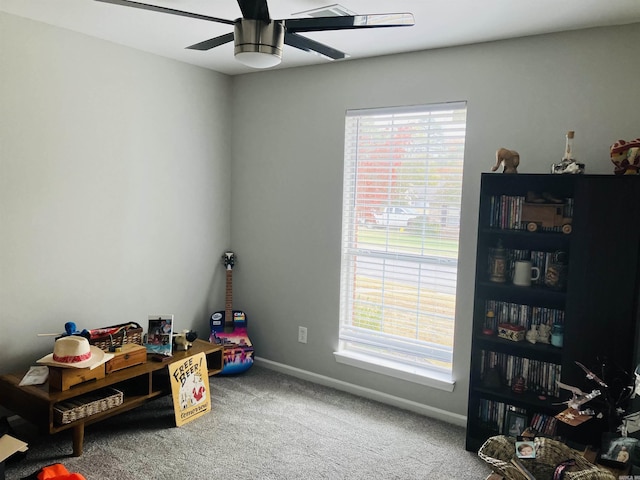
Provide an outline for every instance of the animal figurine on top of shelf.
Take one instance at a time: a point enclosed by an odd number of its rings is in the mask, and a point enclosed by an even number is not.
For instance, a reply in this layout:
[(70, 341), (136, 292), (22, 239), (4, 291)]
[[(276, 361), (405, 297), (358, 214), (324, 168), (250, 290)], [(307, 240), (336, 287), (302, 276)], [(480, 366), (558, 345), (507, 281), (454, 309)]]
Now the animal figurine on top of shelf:
[(610, 148), (610, 155), (612, 163), (614, 163), (614, 173), (617, 175), (636, 175), (640, 173), (640, 138), (629, 141), (621, 140), (616, 141)]
[(517, 173), (517, 168), (520, 162), (520, 157), (518, 152), (514, 150), (510, 150), (505, 148), (499, 148), (496, 153), (496, 163), (491, 169), (494, 173), (500, 166), (502, 164), (504, 168), (502, 173), (515, 174)]

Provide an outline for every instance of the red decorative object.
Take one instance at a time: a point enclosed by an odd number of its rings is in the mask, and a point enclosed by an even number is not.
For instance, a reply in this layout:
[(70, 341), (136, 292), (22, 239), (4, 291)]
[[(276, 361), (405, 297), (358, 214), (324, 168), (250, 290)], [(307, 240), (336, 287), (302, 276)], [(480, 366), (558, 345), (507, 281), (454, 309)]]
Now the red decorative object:
[(521, 376), (517, 376), (513, 381), (512, 387), (512, 391), (515, 393), (523, 393), (525, 390), (525, 381), (523, 377)]
[(629, 141), (621, 140), (616, 141), (610, 148), (610, 155), (612, 163), (615, 165), (614, 172), (617, 175), (638, 175), (640, 168), (640, 138)]

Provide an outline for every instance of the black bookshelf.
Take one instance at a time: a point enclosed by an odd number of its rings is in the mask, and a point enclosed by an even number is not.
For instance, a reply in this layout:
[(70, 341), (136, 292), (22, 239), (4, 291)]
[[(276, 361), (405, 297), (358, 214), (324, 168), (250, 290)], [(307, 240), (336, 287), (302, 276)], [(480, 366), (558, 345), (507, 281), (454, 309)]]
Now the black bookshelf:
[[(639, 359), (636, 351), (640, 288), (640, 176), (523, 174), (483, 174), (481, 181), (474, 302), (472, 347), (466, 449), (475, 452), (488, 437), (504, 433), (497, 428), (504, 425), (504, 418), (498, 418), (510, 409), (525, 415), (531, 424), (543, 416), (546, 420), (565, 409), (565, 405), (555, 405), (570, 398), (570, 392), (550, 388), (528, 383), (531, 377), (541, 373), (517, 371), (524, 365), (555, 365), (561, 381), (589, 392), (593, 387), (575, 362), (580, 362), (597, 372), (603, 363), (631, 373)], [(489, 256), (499, 241), (508, 252), (526, 251), (541, 254), (563, 251), (568, 257), (566, 287), (560, 291), (551, 289), (541, 282), (528, 287), (513, 286), (508, 275), (504, 284), (490, 281), (488, 270)], [(497, 304), (506, 311), (501, 314), (527, 329), (541, 318), (562, 324), (564, 331), (562, 347), (542, 343), (516, 342), (488, 334), (484, 331), (487, 309)], [(550, 194), (570, 207), (567, 212), (571, 219), (571, 233), (562, 233), (562, 227), (542, 228), (529, 232), (526, 222), (519, 222), (520, 207), (529, 192)], [(597, 445), (609, 422), (605, 420), (590, 419), (579, 427), (571, 427), (560, 422), (546, 433), (577, 444)], [(487, 354), (499, 359), (509, 358), (510, 366), (498, 365), (500, 385), (487, 382)], [(526, 377), (525, 392), (517, 393), (513, 387), (516, 376)], [(539, 317), (539, 309), (545, 309), (549, 317)]]

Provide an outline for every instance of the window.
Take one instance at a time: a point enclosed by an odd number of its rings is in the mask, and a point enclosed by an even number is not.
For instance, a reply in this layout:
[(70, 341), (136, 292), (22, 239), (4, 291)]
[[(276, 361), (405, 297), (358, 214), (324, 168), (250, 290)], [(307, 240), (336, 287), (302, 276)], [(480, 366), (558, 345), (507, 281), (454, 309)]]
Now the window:
[(446, 389), (454, 388), (451, 380), (458, 248), (466, 117), (466, 102), (432, 105), (348, 111), (346, 115), (340, 315), (340, 347), (335, 357), (338, 361), (428, 384), (431, 379), (444, 380)]

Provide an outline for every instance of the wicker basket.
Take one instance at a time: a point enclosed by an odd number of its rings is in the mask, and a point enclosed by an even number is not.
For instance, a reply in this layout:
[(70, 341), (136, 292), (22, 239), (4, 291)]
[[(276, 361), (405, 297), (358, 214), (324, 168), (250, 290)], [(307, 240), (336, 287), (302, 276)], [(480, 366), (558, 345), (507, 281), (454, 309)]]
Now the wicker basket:
[(55, 404), (53, 408), (54, 418), (57, 424), (67, 424), (80, 419), (91, 416), (122, 404), (123, 400), (123, 392), (112, 388), (105, 388), (100, 390)]
[(143, 345), (143, 330), (141, 326), (134, 322), (96, 329), (90, 331), (91, 337), (88, 342), (106, 352), (112, 347), (119, 347), (125, 344), (134, 344)]
[[(536, 438), (536, 459), (520, 459), (524, 466), (538, 479), (553, 479), (553, 473), (557, 465), (566, 460), (575, 460), (575, 466), (570, 467), (564, 472), (563, 480), (618, 480), (615, 476), (609, 471), (591, 464), (584, 457), (561, 442), (546, 438)], [(497, 473), (509, 480), (528, 480), (510, 461), (515, 455), (515, 438), (504, 436), (496, 436), (488, 439), (478, 451), (478, 455)]]

